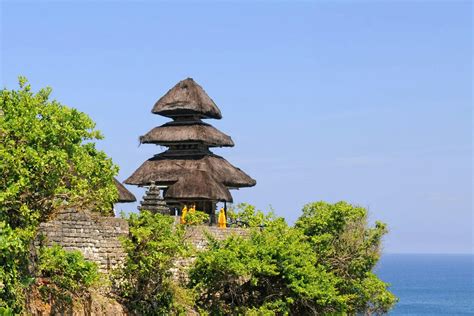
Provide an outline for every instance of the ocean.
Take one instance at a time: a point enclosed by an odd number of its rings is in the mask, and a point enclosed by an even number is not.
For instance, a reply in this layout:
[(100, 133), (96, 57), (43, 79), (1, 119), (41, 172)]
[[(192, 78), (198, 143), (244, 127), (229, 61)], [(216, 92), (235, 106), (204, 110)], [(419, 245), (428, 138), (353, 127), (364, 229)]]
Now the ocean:
[(399, 298), (399, 302), (389, 315), (474, 315), (474, 255), (451, 255), (419, 254), (384, 254), (375, 271), (382, 280), (391, 284), (390, 290)]

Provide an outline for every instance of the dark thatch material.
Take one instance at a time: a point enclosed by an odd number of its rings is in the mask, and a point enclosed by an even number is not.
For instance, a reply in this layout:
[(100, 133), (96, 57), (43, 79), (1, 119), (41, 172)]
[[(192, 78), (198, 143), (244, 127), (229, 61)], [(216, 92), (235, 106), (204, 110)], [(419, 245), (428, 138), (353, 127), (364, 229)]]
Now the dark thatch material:
[(126, 184), (145, 186), (154, 183), (158, 185), (170, 185), (177, 181), (182, 177), (193, 171), (200, 170), (208, 173), (217, 181), (230, 188), (250, 187), (255, 185), (257, 182), (241, 170), (233, 166), (223, 158), (219, 156), (210, 154), (204, 154), (192, 156), (182, 156), (171, 157), (172, 151), (167, 151), (144, 162), (129, 178), (125, 180)]
[(212, 147), (233, 147), (234, 144), (230, 136), (226, 135), (210, 125), (199, 121), (189, 121), (185, 124), (180, 122), (171, 122), (158, 127), (156, 127), (140, 138), (140, 143), (151, 143), (163, 145), (194, 143), (200, 143)]
[(156, 102), (152, 110), (152, 113), (174, 118), (174, 117), (195, 115), (204, 118), (208, 118), (221, 119), (222, 117), (220, 110), (211, 98), (206, 93), (201, 86), (196, 83), (192, 78), (188, 78), (178, 83)]
[(136, 201), (136, 197), (121, 183), (116, 179), (114, 177), (114, 183), (118, 191), (119, 195), (117, 203), (123, 203), (134, 202)]
[(170, 186), (165, 191), (164, 197), (166, 200), (179, 201), (198, 201), (202, 200), (213, 201), (223, 201), (232, 202), (232, 197), (228, 189), (223, 185), (217, 181), (210, 175), (203, 171), (193, 171), (186, 174), (179, 178), (177, 182)]

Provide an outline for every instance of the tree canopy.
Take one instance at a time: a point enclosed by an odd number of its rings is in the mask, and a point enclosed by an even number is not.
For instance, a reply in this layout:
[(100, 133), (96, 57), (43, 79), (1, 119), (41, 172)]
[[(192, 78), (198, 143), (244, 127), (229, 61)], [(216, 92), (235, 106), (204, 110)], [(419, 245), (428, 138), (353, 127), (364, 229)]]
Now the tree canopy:
[(305, 315), (354, 313), (381, 314), (387, 312), (394, 304), (397, 299), (387, 289), (388, 285), (371, 272), (380, 255), (381, 238), (387, 232), (384, 224), (378, 223), (372, 228), (367, 227), (367, 211), (363, 208), (341, 202), (334, 204), (319, 202), (306, 205), (301, 216), (294, 227), (288, 226), (283, 219), (264, 217), (261, 212), (254, 212), (255, 216), (251, 215), (252, 206), (243, 205), (244, 210), (236, 213), (245, 216), (247, 222), (260, 226), (258, 221), (265, 221), (264, 227), (251, 230), (248, 238), (233, 236), (223, 241), (211, 240), (209, 249), (198, 254), (195, 264), (190, 273), (191, 284), (199, 294), (197, 305), (214, 314), (278, 314)]
[(114, 291), (131, 312), (137, 315), (165, 315), (183, 313), (188, 304), (185, 298), (193, 295), (181, 295), (185, 290), (178, 285), (172, 278), (172, 268), (174, 268), (174, 261), (179, 257), (185, 256), (186, 251), (183, 226), (175, 226), (173, 217), (147, 211), (143, 211), (138, 214), (130, 214), (128, 218), (130, 229), (129, 236), (123, 242), (126, 257), (123, 265), (115, 270), (112, 276), (112, 283)]
[(20, 78), (20, 90), (2, 89), (0, 95), (0, 175), (0, 220), (6, 221), (13, 228), (24, 227), (46, 218), (53, 212), (63, 207), (86, 207), (94, 211), (111, 212), (112, 204), (117, 198), (117, 192), (113, 182), (113, 176), (117, 174), (118, 169), (104, 152), (96, 149), (94, 141), (102, 138), (100, 132), (94, 129), (95, 123), (85, 114), (73, 108), (65, 106), (54, 100), (49, 99), (51, 88), (45, 88), (34, 93), (25, 78)]
[(107, 155), (95, 147), (94, 141), (101, 139), (102, 135), (95, 128), (95, 124), (86, 114), (50, 99), (51, 88), (44, 88), (35, 93), (24, 77), (19, 78), (19, 90), (9, 90), (5, 88), (0, 91), (0, 175), (0, 253), (0, 307), (8, 306), (18, 313), (22, 308), (24, 291), (34, 280), (30, 257), (30, 244), (35, 235), (38, 224), (63, 208), (81, 208), (110, 214), (118, 193), (113, 181), (118, 169)]

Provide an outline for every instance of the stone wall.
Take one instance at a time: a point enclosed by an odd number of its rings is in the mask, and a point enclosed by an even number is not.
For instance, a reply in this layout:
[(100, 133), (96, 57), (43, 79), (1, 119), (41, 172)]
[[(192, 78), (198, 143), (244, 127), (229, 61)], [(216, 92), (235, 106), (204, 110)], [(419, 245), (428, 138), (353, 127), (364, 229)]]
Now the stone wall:
[(206, 226), (191, 226), (187, 227), (185, 236), (185, 240), (195, 246), (197, 250), (202, 250), (206, 248), (208, 243), (206, 233), (218, 240), (223, 240), (232, 235), (242, 236), (243, 237), (248, 236), (249, 230), (244, 228), (227, 228), (223, 229), (215, 226)]
[(128, 235), (129, 228), (126, 220), (120, 218), (108, 217), (85, 211), (67, 210), (60, 213), (52, 220), (41, 224), (39, 230), (40, 234), (44, 236), (44, 241), (38, 240), (37, 245), (41, 242), (48, 246), (55, 244), (60, 244), (65, 250), (78, 250), (82, 252), (86, 258), (99, 264), (99, 267), (102, 272), (106, 272), (122, 261), (125, 255), (120, 242), (119, 237)]
[[(44, 238), (37, 238), (37, 246), (41, 243), (47, 246), (51, 246), (55, 244), (61, 245), (65, 250), (80, 250), (86, 258), (99, 264), (100, 270), (106, 273), (124, 259), (125, 255), (118, 237), (128, 235), (129, 229), (127, 221), (123, 219), (111, 217), (106, 217), (86, 211), (67, 210), (60, 213), (53, 219), (40, 225), (39, 232)], [(116, 300), (98, 293), (93, 294), (86, 302), (74, 302), (71, 311), (59, 314), (66, 315), (128, 315), (127, 311)], [(186, 228), (185, 241), (191, 244), (198, 250), (205, 250), (208, 244), (207, 239), (207, 233), (219, 240), (223, 240), (231, 235), (248, 236), (250, 230), (242, 228), (230, 228), (222, 229), (203, 225), (201, 226), (190, 226)], [(184, 283), (188, 281), (188, 271), (196, 257), (177, 259), (171, 272), (176, 280)], [(34, 295), (28, 307), (32, 315), (38, 315), (53, 314), (54, 306), (44, 303), (38, 295)], [(176, 217), (176, 224), (179, 225), (179, 217)]]
[[(80, 250), (86, 258), (99, 264), (99, 267), (102, 272), (106, 272), (121, 262), (125, 256), (119, 237), (128, 235), (129, 228), (126, 220), (120, 218), (106, 217), (86, 211), (67, 210), (60, 213), (53, 219), (40, 225), (39, 233), (44, 237), (43, 244), (49, 246), (57, 244), (68, 250)], [(185, 241), (191, 244), (198, 250), (202, 250), (206, 248), (208, 243), (206, 235), (209, 234), (220, 241), (231, 235), (247, 236), (249, 232), (246, 228), (229, 228), (223, 229), (213, 226), (201, 225), (203, 226), (190, 226), (186, 228)], [(177, 259), (173, 273), (179, 279), (185, 278), (187, 270), (191, 265), (195, 258)], [(179, 217), (176, 217), (176, 222), (179, 226)], [(37, 242), (37, 246), (40, 242), (41, 238)]]

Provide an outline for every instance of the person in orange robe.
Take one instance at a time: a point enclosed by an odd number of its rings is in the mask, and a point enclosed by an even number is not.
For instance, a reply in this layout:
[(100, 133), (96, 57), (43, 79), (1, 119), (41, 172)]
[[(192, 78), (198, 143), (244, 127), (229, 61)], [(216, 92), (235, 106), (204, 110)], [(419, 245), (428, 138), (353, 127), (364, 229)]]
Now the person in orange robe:
[(182, 210), (182, 213), (180, 221), (181, 224), (185, 224), (186, 222), (186, 218), (185, 220), (187, 213), (187, 206), (185, 205)]
[(219, 213), (218, 222), (218, 227), (221, 228), (226, 228), (226, 218), (224, 208), (221, 208)]

